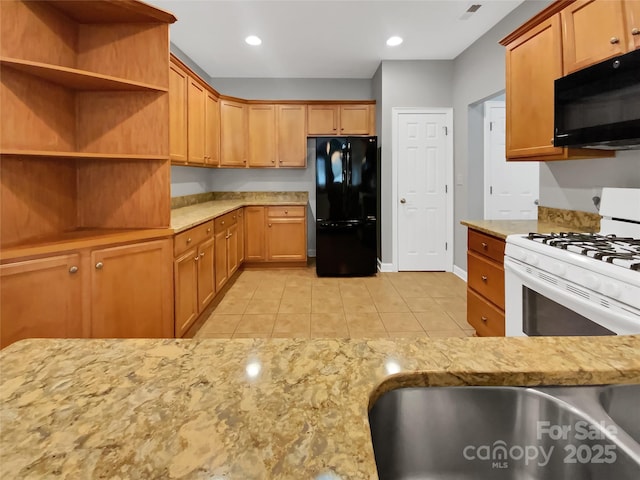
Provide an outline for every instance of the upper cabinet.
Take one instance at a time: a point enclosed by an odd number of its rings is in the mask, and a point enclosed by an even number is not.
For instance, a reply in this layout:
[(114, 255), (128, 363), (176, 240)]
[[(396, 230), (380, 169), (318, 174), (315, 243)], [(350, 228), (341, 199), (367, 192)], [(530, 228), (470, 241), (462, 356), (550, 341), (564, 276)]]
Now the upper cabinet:
[(205, 113), (207, 94), (205, 87), (199, 82), (193, 78), (189, 78), (188, 89), (188, 127), (187, 131), (188, 135), (188, 163), (201, 164), (205, 164)]
[(311, 136), (318, 135), (371, 135), (375, 134), (375, 110), (373, 104), (365, 104), (346, 103), (342, 104), (313, 104), (308, 106), (307, 130), (307, 134)]
[[(553, 143), (554, 125), (554, 81), (564, 75), (567, 61), (566, 38), (568, 12), (579, 12), (580, 5), (598, 4), (597, 9), (615, 3), (621, 4), (611, 8), (618, 12), (622, 4), (617, 0), (611, 2), (603, 0), (576, 2), (563, 1), (554, 2), (549, 7), (501, 41), (506, 48), (506, 160), (539, 160), (543, 161), (606, 157), (614, 156), (614, 152), (609, 151), (555, 147)], [(589, 34), (586, 30), (582, 33), (586, 21), (583, 17), (584, 12), (573, 19), (574, 31), (581, 30), (579, 36), (587, 39)], [(579, 58), (588, 58), (588, 53), (579, 53)], [(598, 23), (592, 19), (589, 24), (593, 26)], [(581, 46), (578, 51), (583, 52), (585, 47)], [(583, 45), (582, 40), (575, 44)]]
[(249, 167), (272, 167), (276, 166), (276, 109), (275, 105), (264, 104), (248, 106), (249, 130), (250, 134), (249, 139)]
[(169, 131), (170, 141), (170, 157), (172, 161), (183, 163), (187, 163), (188, 148), (187, 125), (187, 91), (189, 80), (187, 73), (171, 60), (169, 75), (169, 103), (170, 125)]
[(612, 57), (626, 53), (637, 48), (640, 24), (638, 14), (640, 1), (608, 0), (579, 0), (564, 8), (561, 13), (562, 23), (562, 36), (564, 59), (564, 75), (568, 74)]
[(247, 123), (248, 111), (246, 103), (230, 100), (220, 100), (220, 107), (221, 137), (221, 153), (220, 166), (243, 167), (247, 166), (247, 144), (248, 140), (247, 129)]
[(218, 96), (211, 92), (207, 92), (206, 96), (205, 113), (205, 148), (204, 152), (205, 164), (209, 166), (218, 166), (220, 162), (220, 102)]

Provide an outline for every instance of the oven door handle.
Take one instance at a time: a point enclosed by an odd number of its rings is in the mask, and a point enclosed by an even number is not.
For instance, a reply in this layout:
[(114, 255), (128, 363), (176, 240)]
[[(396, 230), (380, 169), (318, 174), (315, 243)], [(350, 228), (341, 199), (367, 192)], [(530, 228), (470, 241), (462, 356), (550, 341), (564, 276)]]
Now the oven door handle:
[(639, 322), (637, 317), (630, 311), (628, 316), (602, 306), (590, 301), (586, 303), (579, 297), (567, 293), (563, 290), (545, 283), (536, 278), (531, 275), (523, 274), (519, 268), (526, 268), (508, 257), (505, 257), (504, 265), (505, 271), (509, 271), (515, 275), (521, 280), (521, 284), (531, 288), (550, 299), (563, 305), (581, 315), (618, 334), (636, 334), (640, 328)]

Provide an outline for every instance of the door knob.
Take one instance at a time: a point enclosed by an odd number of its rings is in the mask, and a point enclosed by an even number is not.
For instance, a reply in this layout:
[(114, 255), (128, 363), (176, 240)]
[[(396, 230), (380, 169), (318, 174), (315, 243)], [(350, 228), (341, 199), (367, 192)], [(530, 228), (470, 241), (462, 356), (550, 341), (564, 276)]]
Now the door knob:
[(400, 201), (400, 203), (404, 204), (406, 203), (406, 199), (405, 198), (401, 198)]

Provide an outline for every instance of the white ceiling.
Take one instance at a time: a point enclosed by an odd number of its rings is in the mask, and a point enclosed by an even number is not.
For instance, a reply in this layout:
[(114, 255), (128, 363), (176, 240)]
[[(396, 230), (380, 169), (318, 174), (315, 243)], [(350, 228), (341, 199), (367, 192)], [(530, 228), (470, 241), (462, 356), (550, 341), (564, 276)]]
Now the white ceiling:
[[(179, 20), (171, 26), (171, 40), (212, 77), (361, 78), (371, 78), (382, 60), (415, 59), (453, 59), (524, 0), (398, 0), (394, 1), (366, 0), (146, 0), (152, 4), (174, 13)], [(243, 39), (250, 34), (258, 35), (264, 41), (260, 47), (250, 47)], [(402, 36), (405, 42), (397, 47), (388, 47), (385, 42), (392, 35)], [(471, 4), (482, 4), (481, 8), (466, 20), (459, 19)]]

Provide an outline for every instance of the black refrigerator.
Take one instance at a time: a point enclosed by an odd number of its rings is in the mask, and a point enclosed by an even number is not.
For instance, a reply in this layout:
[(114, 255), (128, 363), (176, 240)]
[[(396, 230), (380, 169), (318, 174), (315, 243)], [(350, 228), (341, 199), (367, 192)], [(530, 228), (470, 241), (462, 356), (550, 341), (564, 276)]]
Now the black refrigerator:
[(374, 275), (377, 270), (377, 242), (376, 223), (378, 180), (377, 149), (377, 137), (317, 137), (316, 143), (316, 271), (318, 276), (359, 276)]

